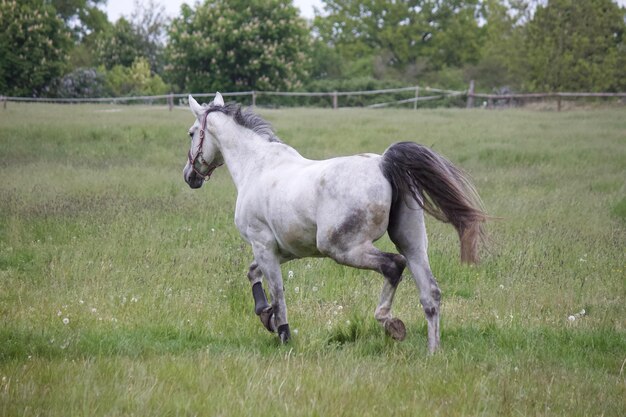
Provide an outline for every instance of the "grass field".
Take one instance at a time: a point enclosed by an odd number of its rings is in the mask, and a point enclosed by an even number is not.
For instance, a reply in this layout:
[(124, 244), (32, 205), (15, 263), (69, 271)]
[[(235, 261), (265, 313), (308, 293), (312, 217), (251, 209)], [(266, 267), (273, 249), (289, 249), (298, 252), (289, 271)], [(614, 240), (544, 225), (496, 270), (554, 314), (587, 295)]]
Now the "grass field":
[[(339, 110), (301, 109), (261, 110), (281, 138), (310, 159), (370, 151), (381, 152), (394, 141), (413, 140), (433, 147), (472, 174), (489, 213), (500, 218), (489, 225), (490, 245), (477, 268), (459, 264), (457, 236), (451, 227), (428, 219), (431, 264), (442, 290), (442, 350), (434, 356), (427, 356), (426, 327), (415, 286), (407, 275), (396, 297), (395, 314), (407, 324), (408, 338), (400, 344), (387, 338), (372, 316), (383, 280), (376, 274), (339, 266), (328, 260), (304, 259), (283, 266), (293, 342), (281, 347), (254, 316), (250, 287), (245, 276), (252, 255), (233, 225), (235, 191), (226, 169), (220, 169), (200, 191), (190, 190), (181, 177), (189, 144), (186, 131), (194, 119), (189, 111), (136, 107), (28, 105), (10, 103), (0, 117), (0, 416), (504, 416), (623, 416), (626, 411), (626, 111), (622, 109), (566, 112), (430, 110)], [(384, 238), (379, 246), (389, 249), (393, 246)]]

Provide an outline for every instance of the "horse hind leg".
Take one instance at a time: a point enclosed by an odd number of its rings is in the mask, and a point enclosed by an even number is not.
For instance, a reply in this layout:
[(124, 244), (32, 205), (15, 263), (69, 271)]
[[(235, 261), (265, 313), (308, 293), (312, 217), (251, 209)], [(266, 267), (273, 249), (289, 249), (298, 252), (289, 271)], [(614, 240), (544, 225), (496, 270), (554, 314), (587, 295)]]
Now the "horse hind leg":
[(402, 273), (406, 265), (406, 261), (404, 257), (399, 255), (384, 253), (383, 255), (388, 256), (393, 263), (384, 265), (382, 273), (385, 278), (378, 305), (375, 311), (375, 317), (379, 323), (383, 326), (387, 334), (391, 336), (394, 340), (403, 341), (406, 335), (406, 329), (404, 324), (400, 319), (392, 317), (391, 310), (394, 297), (398, 286), (402, 278)]
[(337, 249), (346, 247), (342, 245), (334, 246), (323, 251), (325, 254), (341, 264), (361, 269), (367, 269), (376, 271), (382, 274), (385, 279), (381, 293), (379, 303), (375, 311), (375, 317), (385, 330), (393, 339), (403, 341), (406, 335), (406, 330), (404, 324), (400, 319), (392, 317), (391, 310), (396, 290), (402, 278), (402, 274), (406, 266), (406, 261), (403, 255), (383, 252), (374, 247), (372, 242), (367, 242), (360, 245), (350, 247), (349, 250)]
[(407, 264), (414, 278), (420, 294), (420, 299), (428, 324), (428, 345), (430, 353), (434, 353), (440, 345), (440, 306), (441, 292), (436, 280), (430, 268), (427, 253), (427, 240), (423, 212), (420, 208), (409, 208), (404, 202), (397, 205), (390, 218), (389, 235), (401, 254), (407, 259)]

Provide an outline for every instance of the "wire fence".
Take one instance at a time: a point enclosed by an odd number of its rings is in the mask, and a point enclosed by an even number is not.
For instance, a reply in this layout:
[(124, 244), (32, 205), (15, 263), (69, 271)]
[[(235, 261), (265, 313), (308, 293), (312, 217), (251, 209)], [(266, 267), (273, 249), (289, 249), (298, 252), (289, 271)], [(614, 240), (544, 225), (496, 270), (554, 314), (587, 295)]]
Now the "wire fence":
[[(586, 104), (599, 101), (606, 103), (622, 105), (626, 104), (626, 93), (574, 93), (564, 92), (519, 94), (504, 92), (497, 94), (475, 93), (473, 80), (467, 90), (450, 90), (417, 85), (404, 87), (373, 90), (351, 91), (286, 92), (276, 91), (260, 91), (226, 92), (221, 94), (226, 97), (233, 97), (245, 105), (265, 107), (294, 107), (298, 106), (339, 108), (344, 107), (365, 107), (374, 108), (397, 107), (411, 107), (415, 109), (429, 107), (488, 108), (521, 107), (534, 103), (542, 103), (555, 106), (558, 111), (562, 110), (564, 101), (584, 100)], [(139, 104), (154, 105), (166, 105), (170, 109), (187, 104), (188, 94), (172, 94), (162, 95), (118, 97), (83, 98), (39, 98), (0, 96), (0, 101), (5, 109), (8, 102), (29, 102), (67, 104), (100, 103), (119, 105)], [(215, 93), (191, 93), (196, 98), (213, 98)]]

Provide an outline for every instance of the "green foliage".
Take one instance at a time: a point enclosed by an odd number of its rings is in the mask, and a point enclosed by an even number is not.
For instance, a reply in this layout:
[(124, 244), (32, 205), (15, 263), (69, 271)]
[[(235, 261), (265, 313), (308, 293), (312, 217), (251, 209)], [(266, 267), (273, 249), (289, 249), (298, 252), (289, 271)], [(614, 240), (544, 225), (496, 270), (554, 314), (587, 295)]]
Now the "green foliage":
[(63, 21), (56, 16), (55, 8), (33, 0), (24, 1), (6, 0), (0, 0), (0, 73), (0, 93), (7, 95), (26, 96), (39, 96), (45, 93), (45, 89), (53, 79), (62, 73), (66, 65), (65, 60), (71, 44), (70, 34)]
[(106, 4), (107, 0), (49, 0), (42, 3), (51, 4), (55, 9), (58, 16), (69, 26), (77, 38), (83, 38), (94, 32), (99, 32), (105, 30), (109, 25), (106, 13), (100, 8)]
[(182, 5), (182, 15), (174, 19), (169, 29), (167, 79), (180, 88), (189, 91), (238, 91), (254, 89), (261, 90), (289, 90), (299, 87), (306, 76), (307, 59), (310, 40), (305, 23), (298, 15), (298, 11), (289, 0), (252, 1), (236, 0), (208, 0), (194, 8)]
[(97, 61), (99, 65), (103, 65), (107, 69), (111, 69), (116, 66), (130, 67), (138, 56), (143, 56), (142, 51), (143, 41), (133, 26), (129, 21), (122, 17), (112, 26), (110, 30), (102, 34), (97, 38), (96, 47)]
[(159, 75), (152, 74), (150, 70), (150, 65), (146, 58), (136, 58), (130, 67), (119, 65), (114, 66), (113, 68), (106, 72), (106, 88), (110, 96), (116, 97), (121, 96), (146, 95), (161, 95), (169, 92), (169, 88), (163, 81)]
[(476, 64), (470, 65), (465, 68), (466, 78), (475, 80), (478, 88), (489, 92), (496, 91), (505, 86), (520, 89), (526, 77), (526, 63), (523, 55), (524, 27), (523, 22), (527, 15), (523, 13), (514, 13), (514, 10), (497, 0), (485, 0), (483, 4), (482, 13), (486, 23), (484, 27), (484, 44), (481, 50), (480, 59)]
[(129, 20), (123, 17), (107, 30), (97, 36), (95, 42), (95, 52), (97, 64), (109, 69), (119, 66), (130, 67), (137, 58), (143, 57), (148, 60), (153, 73), (161, 74), (163, 67), (163, 48), (162, 37), (164, 33), (166, 24), (163, 9), (156, 6), (152, 0), (146, 6), (136, 3), (136, 8)]
[(105, 95), (105, 76), (95, 68), (78, 68), (60, 79), (54, 87), (54, 92), (55, 96), (63, 98), (86, 98), (101, 97)]
[(482, 39), (482, 31), (474, 17), (478, 1), (469, 1), (448, 0), (436, 2), (427, 1), (397, 2), (389, 2), (381, 0), (358, 1), (354, 0), (326, 0), (325, 5), (325, 15), (316, 17), (314, 26), (322, 41), (335, 47), (343, 58), (349, 61), (358, 61), (364, 59), (369, 60), (369, 74), (359, 74), (385, 78), (413, 80), (427, 72), (438, 70), (446, 66), (458, 67), (478, 60)]
[(624, 10), (611, 0), (590, 0), (586, 1), (564, 0), (550, 0), (545, 7), (538, 7), (533, 19), (528, 25), (527, 29), (525, 57), (528, 63), (527, 85), (531, 90), (544, 91), (619, 91), (626, 89), (626, 23), (624, 19)]

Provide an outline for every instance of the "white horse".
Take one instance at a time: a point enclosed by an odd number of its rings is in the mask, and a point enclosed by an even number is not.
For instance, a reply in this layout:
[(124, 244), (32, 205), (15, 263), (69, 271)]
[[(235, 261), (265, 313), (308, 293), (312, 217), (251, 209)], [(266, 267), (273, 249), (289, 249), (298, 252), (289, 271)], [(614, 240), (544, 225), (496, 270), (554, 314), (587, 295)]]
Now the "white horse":
[[(428, 322), (428, 345), (431, 353), (440, 345), (439, 317), (441, 292), (429, 266), (424, 211), (454, 226), (460, 236), (462, 261), (476, 262), (483, 221), (487, 218), (476, 192), (466, 177), (446, 159), (431, 150), (411, 142), (393, 144), (382, 155), (364, 154), (318, 161), (307, 159), (276, 137), (269, 123), (250, 111), (242, 111), (238, 104), (226, 104), (219, 92), (212, 103), (202, 106), (189, 95), (189, 105), (197, 120), (189, 130), (191, 145), (183, 177), (191, 188), (200, 188), (218, 166), (226, 164), (237, 189), (235, 223), (242, 236), (252, 247), (254, 258), (248, 272), (255, 303), (255, 311), (268, 331), (277, 332), (281, 342), (288, 342), (290, 335), (280, 264), (293, 259), (307, 257), (330, 257), (340, 264), (377, 271), (385, 277), (375, 316), (390, 336), (402, 341), (406, 334), (404, 323), (391, 315), (392, 303), (405, 266), (409, 267), (420, 293), (420, 300)], [(399, 254), (381, 252), (372, 244), (387, 231)], [(267, 300), (262, 284), (263, 276), (269, 286), (271, 305)]]

